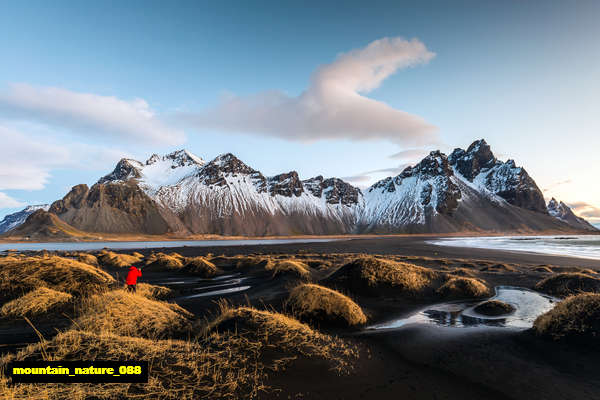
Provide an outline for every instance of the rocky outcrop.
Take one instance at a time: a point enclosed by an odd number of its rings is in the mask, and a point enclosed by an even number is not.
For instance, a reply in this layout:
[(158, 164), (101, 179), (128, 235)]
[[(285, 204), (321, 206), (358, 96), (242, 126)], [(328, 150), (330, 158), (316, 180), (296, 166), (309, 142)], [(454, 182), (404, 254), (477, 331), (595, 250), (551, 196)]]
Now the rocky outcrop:
[(5, 234), (14, 237), (18, 237), (26, 240), (51, 239), (81, 239), (91, 236), (87, 233), (81, 231), (66, 223), (55, 215), (42, 209), (39, 209), (27, 217), (23, 224)]
[(503, 162), (496, 159), (486, 141), (482, 139), (471, 144), (466, 151), (459, 148), (455, 149), (448, 158), (450, 164), (459, 175), (463, 177), (469, 182), (478, 186), (482, 189), (487, 190), (505, 200), (510, 204), (521, 208), (546, 214), (548, 213), (542, 192), (524, 168), (516, 166), (514, 160)]
[(593, 231), (597, 231), (599, 230), (584, 219), (575, 215), (570, 207), (561, 201), (560, 202), (553, 198), (549, 201), (547, 206), (549, 214), (554, 217), (566, 223), (575, 228), (584, 230)]

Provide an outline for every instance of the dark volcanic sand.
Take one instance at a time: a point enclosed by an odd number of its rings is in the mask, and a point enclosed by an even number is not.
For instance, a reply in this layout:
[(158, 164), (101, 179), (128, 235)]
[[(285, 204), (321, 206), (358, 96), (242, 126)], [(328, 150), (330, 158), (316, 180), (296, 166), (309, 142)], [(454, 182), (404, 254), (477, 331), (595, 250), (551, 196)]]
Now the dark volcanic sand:
[[(339, 376), (311, 360), (298, 360), (285, 371), (272, 373), (269, 384), (283, 391), (265, 394), (263, 398), (298, 399), (592, 399), (600, 399), (600, 351), (587, 348), (582, 349), (548, 342), (536, 337), (529, 331), (517, 331), (500, 328), (450, 328), (427, 325), (411, 325), (398, 329), (378, 332), (334, 329), (330, 332), (354, 341), (361, 347), (361, 356), (353, 373), (348, 376)], [(459, 267), (472, 271), (491, 286), (509, 285), (533, 288), (536, 282), (550, 274), (534, 270), (541, 265), (556, 267), (580, 267), (600, 270), (600, 261), (525, 253), (437, 246), (426, 244), (427, 237), (391, 237), (375, 239), (357, 239), (331, 242), (273, 245), (217, 247), (185, 247), (163, 249), (167, 253), (176, 252), (188, 257), (211, 253), (217, 255), (260, 254), (318, 254), (361, 253), (414, 257), (414, 262), (425, 266), (440, 267), (440, 259), (452, 268)], [(249, 275), (246, 281), (252, 288), (240, 294), (226, 296), (233, 303), (280, 307), (292, 282), (263, 275)], [(406, 300), (353, 296), (375, 323), (411, 312), (425, 305), (441, 301), (437, 299)], [(191, 294), (199, 278), (183, 274), (154, 271), (150, 268), (144, 270), (142, 282), (162, 284), (169, 278), (180, 277), (188, 283), (178, 287), (182, 297)], [(215, 309), (215, 297), (189, 299), (177, 298), (177, 302), (198, 316), (205, 316)], [(0, 333), (0, 343), (14, 343), (16, 336), (22, 341), (37, 340), (32, 331), (25, 325), (18, 336), (12, 330), (9, 335)], [(124, 270), (111, 270), (113, 274), (123, 277)], [(162, 249), (139, 249), (144, 254)]]

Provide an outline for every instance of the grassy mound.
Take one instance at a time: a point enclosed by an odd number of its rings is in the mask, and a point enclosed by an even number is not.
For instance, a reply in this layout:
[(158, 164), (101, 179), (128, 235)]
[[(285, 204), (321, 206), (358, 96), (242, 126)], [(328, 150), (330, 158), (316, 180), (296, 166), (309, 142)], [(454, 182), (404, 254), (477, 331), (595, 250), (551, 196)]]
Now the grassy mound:
[(146, 259), (146, 266), (155, 267), (162, 269), (171, 270), (178, 270), (183, 268), (183, 262), (181, 258), (173, 255), (169, 255), (162, 253), (154, 253)]
[(95, 295), (84, 301), (75, 324), (81, 329), (101, 333), (110, 333), (120, 335), (140, 336), (150, 338), (159, 338), (182, 335), (190, 329), (189, 317), (192, 315), (178, 305), (150, 299), (140, 295), (129, 293), (124, 290), (116, 290)]
[(308, 265), (302, 262), (295, 260), (283, 260), (273, 263), (269, 263), (265, 266), (265, 270), (273, 272), (273, 276), (282, 275), (294, 275), (307, 280), (310, 276), (310, 271)]
[(577, 273), (563, 273), (559, 274), (556, 274), (542, 280), (536, 284), (536, 289), (551, 295), (563, 297), (584, 292), (600, 292), (600, 279), (587, 274)]
[(348, 367), (347, 361), (349, 357), (356, 357), (356, 350), (343, 341), (328, 335), (317, 332), (306, 324), (280, 313), (255, 309), (250, 307), (242, 307), (234, 308), (222, 302), (220, 314), (203, 328), (204, 335), (219, 334), (230, 334), (234, 333), (245, 338), (250, 342), (259, 343), (261, 347), (270, 352), (272, 357), (286, 358), (292, 356), (318, 357), (330, 361), (333, 368), (341, 371)]
[(289, 300), (289, 304), (295, 315), (302, 319), (321, 321), (349, 326), (359, 325), (366, 323), (367, 319), (360, 306), (359, 306), (348, 297), (338, 292), (325, 287), (313, 284), (302, 284), (293, 289), (290, 294)]
[(480, 268), (480, 271), (485, 272), (497, 272), (501, 273), (506, 272), (515, 272), (518, 270), (512, 266), (507, 264), (503, 264), (499, 263), (500, 264), (495, 264), (487, 266)]
[(97, 266), (99, 265), (97, 257), (91, 254), (85, 253), (79, 253), (77, 256), (77, 260), (80, 262), (88, 264), (93, 266)]
[(203, 257), (194, 257), (192, 258), (187, 258), (186, 261), (185, 268), (184, 266), (186, 272), (194, 274), (199, 275), (205, 278), (209, 278), (214, 276), (221, 271), (214, 264)]
[(448, 298), (474, 298), (485, 297), (491, 295), (491, 291), (484, 282), (476, 278), (462, 277), (453, 277), (451, 276), (441, 287), (437, 289), (437, 293), (442, 296)]
[(94, 293), (105, 290), (115, 283), (113, 277), (99, 268), (70, 259), (55, 256), (47, 257), (10, 257), (0, 257), (0, 297), (16, 297), (35, 289), (45, 287), (59, 291), (78, 295)]
[(161, 286), (148, 284), (149, 283), (137, 283), (136, 294), (145, 297), (145, 298), (157, 300), (169, 298), (173, 295), (173, 291), (169, 288)]
[(139, 263), (143, 258), (126, 254), (122, 254), (109, 251), (102, 251), (97, 257), (98, 261), (103, 265), (108, 267), (125, 268), (131, 266), (132, 264)]
[(585, 293), (569, 297), (556, 305), (553, 309), (537, 318), (534, 324), (534, 328), (537, 333), (541, 335), (550, 337), (556, 340), (562, 340), (560, 339), (579, 341), (598, 346), (598, 340), (600, 337), (600, 294), (592, 293)]
[(342, 267), (332, 275), (329, 279), (334, 285), (341, 285), (353, 291), (374, 295), (379, 295), (384, 290), (391, 290), (396, 294), (416, 295), (428, 289), (438, 277), (438, 273), (429, 269), (405, 262), (394, 261), (373, 257), (361, 257), (351, 261)]
[[(136, 337), (126, 337), (113, 334), (74, 330), (61, 333), (48, 342), (28, 346), (17, 354), (0, 358), (0, 398), (37, 399), (86, 399), (91, 398), (114, 399), (130, 398), (187, 400), (204, 398), (251, 399), (272, 388), (265, 387), (268, 372), (283, 370), (295, 359), (300, 357), (327, 361), (335, 369), (341, 372), (347, 369), (351, 360), (356, 357), (356, 351), (341, 340), (315, 332), (305, 325), (281, 315), (252, 309), (224, 309), (218, 320), (222, 322), (234, 316), (255, 325), (260, 332), (231, 332), (226, 330), (209, 333), (195, 341), (171, 340), (152, 340)], [(41, 360), (45, 357), (61, 360), (136, 359), (148, 360), (151, 366), (148, 384), (8, 384), (8, 380), (1, 372), (10, 362)]]
[(67, 293), (57, 291), (43, 287), (40, 287), (22, 296), (3, 305), (0, 310), (0, 314), (5, 317), (11, 318), (34, 317), (45, 314), (66, 304), (72, 299), (72, 295)]
[(515, 309), (512, 305), (498, 300), (490, 300), (482, 303), (476, 306), (474, 310), (479, 313), (488, 316), (498, 316), (507, 314), (512, 313)]
[[(272, 268), (273, 261), (270, 257), (266, 256), (246, 256), (238, 258), (235, 264), (237, 269), (246, 269), (244, 268), (253, 269), (263, 269)], [(222, 257), (216, 257), (219, 259), (225, 259)]]

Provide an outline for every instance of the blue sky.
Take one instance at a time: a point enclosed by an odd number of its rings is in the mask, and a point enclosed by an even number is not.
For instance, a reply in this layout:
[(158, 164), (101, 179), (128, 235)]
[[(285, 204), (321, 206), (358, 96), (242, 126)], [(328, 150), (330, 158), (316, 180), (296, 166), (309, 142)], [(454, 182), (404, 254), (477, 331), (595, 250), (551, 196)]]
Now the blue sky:
[[(296, 169), (304, 179), (318, 174), (343, 177), (363, 187), (417, 160), (421, 151), (468, 146), (473, 140), (484, 137), (501, 159), (512, 158), (525, 167), (547, 194), (574, 205), (579, 213), (600, 222), (600, 188), (595, 184), (600, 167), (597, 155), (599, 144), (600, 80), (599, 1), (484, 1), (346, 2), (342, 8), (339, 2), (188, 2), (26, 1), (5, 3), (0, 18), (0, 138), (4, 142), (0, 171), (0, 216), (28, 204), (54, 201), (76, 183), (92, 183), (110, 170), (122, 155), (142, 159), (184, 147), (207, 160), (228, 151), (268, 175)], [(313, 104), (325, 111), (318, 119), (307, 117)], [(374, 65), (386, 71), (377, 78), (364, 68)], [(405, 158), (389, 157), (409, 149)]]

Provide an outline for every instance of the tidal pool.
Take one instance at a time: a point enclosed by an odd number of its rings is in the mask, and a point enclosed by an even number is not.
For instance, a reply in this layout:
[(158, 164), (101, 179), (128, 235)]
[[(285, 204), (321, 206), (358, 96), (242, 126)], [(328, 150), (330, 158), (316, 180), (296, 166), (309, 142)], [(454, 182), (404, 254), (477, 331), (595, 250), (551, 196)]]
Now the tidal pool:
[[(516, 329), (527, 329), (532, 327), (535, 320), (538, 316), (552, 309), (559, 299), (524, 288), (508, 286), (497, 286), (495, 290), (495, 295), (491, 299), (450, 302), (435, 304), (422, 309), (406, 317), (392, 320), (384, 323), (374, 325), (367, 328), (377, 330), (399, 328), (409, 324), (431, 324), (458, 328), (480, 326), (484, 325), (504, 327)], [(488, 300), (498, 300), (513, 305), (515, 310), (508, 314), (497, 316), (487, 316), (476, 312), (474, 307)]]

